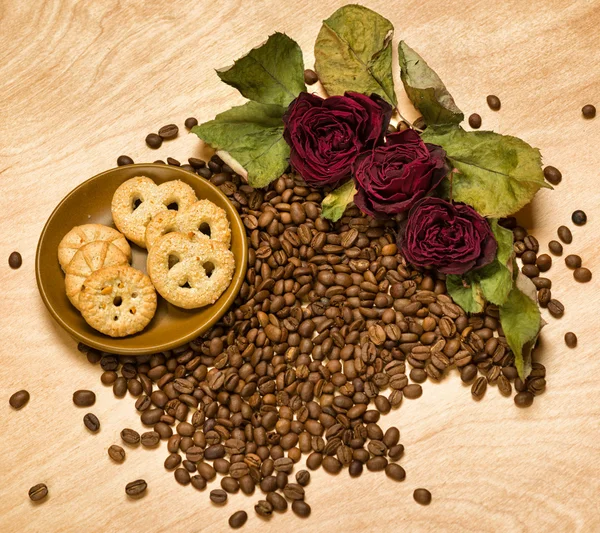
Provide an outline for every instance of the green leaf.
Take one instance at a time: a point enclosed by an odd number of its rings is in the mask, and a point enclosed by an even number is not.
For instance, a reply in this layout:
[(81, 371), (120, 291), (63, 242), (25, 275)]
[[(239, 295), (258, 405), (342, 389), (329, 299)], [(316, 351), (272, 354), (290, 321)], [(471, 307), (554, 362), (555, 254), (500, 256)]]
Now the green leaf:
[(456, 303), (462, 307), (465, 312), (470, 313), (479, 313), (483, 311), (485, 301), (481, 292), (481, 288), (476, 280), (467, 281), (458, 275), (448, 275), (446, 278), (446, 285), (448, 293)]
[(511, 231), (499, 225), (497, 219), (491, 219), (490, 225), (496, 239), (498, 246), (496, 257), (492, 263), (478, 270), (474, 273), (479, 281), (484, 296), (488, 301), (497, 305), (502, 305), (506, 301), (513, 286), (513, 280), (512, 275), (513, 269), (512, 258), (514, 257), (513, 242), (513, 235)]
[(519, 287), (524, 281), (518, 280), (517, 285), (512, 289), (506, 302), (499, 308), (501, 325), (507, 341), (515, 356), (515, 364), (520, 377), (523, 381), (531, 371), (531, 352), (534, 346), (542, 326), (542, 321), (537, 303), (522, 291)]
[(398, 52), (401, 74), (401, 78), (408, 96), (415, 107), (420, 111), (428, 125), (457, 124), (463, 121), (464, 115), (456, 105), (453, 98), (448, 91), (439, 77), (418, 54), (403, 41), (399, 41)]
[(302, 92), (306, 90), (303, 78), (304, 67), (302, 53), (298, 44), (286, 35), (281, 33), (273, 33), (264, 44), (252, 50), (246, 55), (235, 61), (234, 65), (217, 71), (218, 76), (226, 83), (238, 89), (242, 95), (249, 99), (260, 103), (286, 106)]
[(250, 185), (254, 187), (263, 187), (279, 177), (287, 169), (290, 150), (282, 135), (284, 127), (282, 118), (285, 108), (281, 106), (262, 104), (250, 101), (241, 106), (234, 107), (227, 111), (216, 116), (214, 120), (202, 124), (192, 129), (202, 140), (216, 149), (226, 151), (246, 173)]
[(393, 26), (390, 21), (370, 9), (357, 5), (346, 5), (335, 12), (331, 17), (324, 21), (315, 44), (315, 68), (322, 84), (330, 95), (339, 95), (348, 90), (367, 94), (376, 93), (393, 105), (397, 104), (392, 75), (392, 48)]
[(497, 219), (492, 219), (490, 222), (490, 226), (498, 244), (497, 259), (503, 265), (509, 266), (511, 264), (514, 253), (513, 242), (513, 232), (499, 225)]
[(327, 195), (322, 202), (322, 217), (330, 220), (334, 222), (338, 221), (342, 216), (347, 206), (352, 202), (354, 197), (357, 192), (353, 180), (348, 181)]
[[(452, 191), (454, 200), (472, 205), (483, 216), (502, 217), (511, 215), (529, 203), (541, 187), (551, 187), (545, 183), (541, 165), (540, 151), (516, 137), (500, 135), (490, 131), (479, 131), (467, 132), (459, 126), (441, 128), (427, 128), (422, 136), (424, 141), (442, 146), (446, 151), (448, 160), (460, 173), (453, 173)], [(445, 194), (449, 195), (449, 182), (445, 179), (443, 184)]]

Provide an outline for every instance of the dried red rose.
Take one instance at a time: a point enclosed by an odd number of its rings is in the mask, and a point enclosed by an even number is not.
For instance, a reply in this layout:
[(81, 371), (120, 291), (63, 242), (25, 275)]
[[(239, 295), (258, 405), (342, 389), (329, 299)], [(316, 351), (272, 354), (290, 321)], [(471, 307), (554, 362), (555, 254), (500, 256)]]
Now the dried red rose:
[(291, 103), (283, 118), (285, 126), (284, 137), (291, 149), (290, 163), (309, 185), (321, 187), (327, 185), (334, 185), (350, 177), (353, 163), (363, 149), (371, 147), (381, 142), (390, 120), (392, 112), (391, 106), (376, 94), (369, 97), (359, 93), (348, 92), (343, 96), (334, 96), (324, 99), (315, 94), (302, 93)]
[(406, 260), (414, 266), (434, 268), (443, 274), (463, 274), (469, 271), (480, 268), (492, 262), (496, 254), (497, 244), (488, 222), (471, 207), (464, 204), (454, 204), (439, 198), (429, 197), (421, 200), (412, 208), (405, 226), (399, 235), (399, 245)]
[(387, 135), (385, 144), (362, 153), (357, 159), (354, 166), (354, 175), (357, 191), (354, 202), (363, 212), (372, 216), (389, 216), (407, 211), (420, 199), (429, 194), (438, 186), (449, 170), (445, 157), (445, 151), (437, 145), (425, 144), (413, 129)]

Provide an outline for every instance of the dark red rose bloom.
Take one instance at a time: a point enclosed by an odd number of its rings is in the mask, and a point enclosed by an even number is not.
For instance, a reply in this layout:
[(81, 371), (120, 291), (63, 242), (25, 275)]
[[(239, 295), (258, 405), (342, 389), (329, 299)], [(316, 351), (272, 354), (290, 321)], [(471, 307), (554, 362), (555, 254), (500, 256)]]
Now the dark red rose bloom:
[(290, 163), (309, 185), (321, 187), (327, 185), (334, 185), (341, 181), (350, 177), (353, 163), (363, 149), (372, 147), (381, 142), (386, 131), (392, 114), (392, 107), (380, 97), (374, 94), (369, 97), (359, 93), (348, 92), (343, 96), (334, 96), (324, 99), (314, 94), (302, 93), (291, 103), (283, 118), (285, 126), (284, 137), (291, 149)]
[(358, 193), (354, 199), (355, 204), (366, 214), (383, 217), (393, 215), (407, 211), (420, 199), (429, 194), (437, 187), (449, 170), (446, 161), (445, 151), (437, 145), (425, 144), (413, 129), (387, 135), (385, 144), (362, 153), (357, 159), (354, 166), (354, 177)]
[(469, 271), (480, 268), (492, 262), (496, 255), (497, 243), (487, 220), (469, 206), (464, 204), (453, 204), (439, 198), (429, 197), (421, 200), (411, 209), (404, 229), (399, 235), (399, 245), (406, 260), (414, 266), (434, 268), (445, 274), (463, 274)]

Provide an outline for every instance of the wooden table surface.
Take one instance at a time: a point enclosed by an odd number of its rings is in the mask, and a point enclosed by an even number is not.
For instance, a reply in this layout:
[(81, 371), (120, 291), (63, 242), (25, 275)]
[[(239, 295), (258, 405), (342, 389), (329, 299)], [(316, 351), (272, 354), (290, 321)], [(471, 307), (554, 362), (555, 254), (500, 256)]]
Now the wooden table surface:
[[(58, 201), (80, 182), (112, 166), (119, 154), (128, 154), (138, 163), (171, 156), (183, 159), (201, 153), (198, 138), (185, 134), (154, 152), (145, 147), (144, 135), (172, 121), (182, 126), (188, 115), (206, 120), (243, 100), (234, 90), (220, 82), (212, 69), (227, 65), (278, 29), (300, 42), (307, 66), (313, 65), (312, 47), (322, 20), (344, 3), (330, 0), (279, 1), (51, 0), (40, 2), (4, 0), (0, 3), (0, 271), (3, 296), (0, 300), (0, 532), (226, 532), (228, 515), (241, 508), (250, 514), (244, 531), (444, 532), (600, 531), (600, 426), (598, 328), (600, 204), (600, 118), (584, 121), (579, 110), (587, 102), (600, 106), (600, 3), (596, 0), (475, 0), (372, 0), (368, 5), (394, 22), (396, 34), (420, 52), (443, 79), (465, 113), (480, 112), (485, 128), (520, 136), (542, 150), (544, 162), (561, 168), (564, 178), (555, 191), (542, 190), (521, 220), (539, 238), (543, 252), (560, 224), (570, 225), (570, 212), (582, 208), (590, 216), (587, 226), (573, 229), (574, 239), (567, 253), (578, 253), (597, 276), (585, 286), (576, 283), (560, 258), (550, 272), (554, 294), (566, 304), (565, 318), (548, 320), (536, 358), (547, 366), (548, 389), (528, 410), (519, 410), (492, 387), (478, 404), (455, 373), (439, 385), (426, 382), (422, 399), (404, 402), (401, 409), (383, 418), (383, 426), (398, 424), (405, 447), (406, 482), (396, 484), (383, 475), (367, 473), (355, 481), (344, 472), (333, 478), (321, 471), (314, 474), (306, 495), (314, 513), (305, 521), (289, 512), (265, 522), (253, 513), (256, 496), (234, 495), (223, 510), (211, 505), (206, 492), (177, 485), (162, 465), (167, 453), (165, 442), (158, 450), (130, 449), (125, 464), (112, 464), (106, 452), (124, 426), (142, 430), (131, 396), (119, 401), (99, 380), (100, 367), (90, 365), (46, 312), (36, 289), (33, 258), (41, 228)], [(99, 399), (91, 410), (101, 419), (102, 431), (91, 436), (82, 425), (85, 410), (74, 407), (70, 396), (78, 388), (94, 389)], [(125, 483), (142, 477), (148, 481), (149, 491), (142, 501), (129, 501), (124, 492)], [(31, 401), (17, 412), (8, 406), (9, 395), (24, 387), (31, 392)], [(27, 490), (41, 481), (51, 490), (48, 500), (37, 505), (29, 501)], [(431, 490), (434, 502), (427, 508), (412, 501), (413, 489), (422, 486)], [(6, 258), (15, 249), (24, 256), (22, 269), (10, 271)], [(484, 97), (492, 92), (502, 98), (501, 112), (490, 112)], [(577, 332), (579, 348), (566, 349), (562, 336), (569, 330)], [(402, 96), (401, 109), (411, 117), (416, 116)]]

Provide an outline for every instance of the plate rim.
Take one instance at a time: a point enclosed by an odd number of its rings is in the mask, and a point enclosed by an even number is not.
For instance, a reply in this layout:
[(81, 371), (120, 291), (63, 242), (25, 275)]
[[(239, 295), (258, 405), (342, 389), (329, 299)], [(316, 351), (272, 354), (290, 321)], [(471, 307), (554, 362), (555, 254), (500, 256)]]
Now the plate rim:
[[(240, 215), (227, 197), (219, 188), (209, 181), (176, 166), (151, 163), (138, 163), (109, 169), (95, 175), (82, 182), (67, 193), (51, 212), (46, 221), (40, 234), (36, 248), (35, 267), (36, 280), (38, 291), (46, 308), (57, 323), (74, 338), (90, 347), (106, 353), (133, 356), (149, 355), (165, 351), (181, 346), (205, 332), (220, 320), (231, 306), (238, 295), (244, 281), (248, 262), (248, 242), (246, 232)], [(41, 253), (42, 244), (50, 223), (63, 205), (70, 197), (87, 184), (121, 168), (155, 168), (163, 170), (166, 168), (176, 174), (184, 173), (188, 177), (193, 177), (209, 187), (219, 196), (231, 205), (234, 216), (230, 224), (238, 226), (243, 248), (247, 252), (242, 254), (241, 269), (242, 275), (232, 281), (233, 289), (229, 301), (221, 301), (220, 308), (212, 318), (201, 325), (192, 332), (175, 340), (167, 341), (149, 348), (128, 348), (118, 349), (109, 344), (102, 343), (89, 338), (75, 330), (65, 322), (50, 302), (41, 280)], [(119, 339), (106, 336), (108, 340), (118, 341)], [(220, 297), (212, 306), (218, 305), (222, 297)]]

